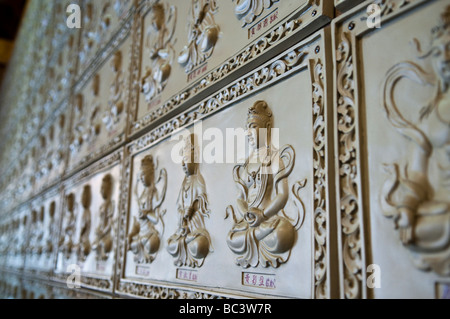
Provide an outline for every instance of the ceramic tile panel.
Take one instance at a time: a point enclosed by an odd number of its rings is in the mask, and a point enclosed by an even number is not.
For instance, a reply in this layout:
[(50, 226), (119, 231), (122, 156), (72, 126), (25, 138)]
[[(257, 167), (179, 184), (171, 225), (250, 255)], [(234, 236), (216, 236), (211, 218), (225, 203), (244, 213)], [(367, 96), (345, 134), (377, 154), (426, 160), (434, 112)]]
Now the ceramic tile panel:
[(320, 28), (330, 20), (333, 14), (332, 5), (329, 1), (301, 1), (293, 0), (271, 1), (254, 0), (220, 1), (215, 0), (175, 1), (144, 1), (137, 11), (134, 30), (134, 87), (131, 104), (129, 134), (133, 135), (165, 117), (173, 115), (205, 97), (221, 87), (226, 80), (230, 82), (255, 67), (258, 59), (263, 62)]
[[(180, 287), (163, 292), (175, 297), (192, 296), (197, 290), (206, 296), (211, 295), (312, 298), (329, 298), (334, 294), (330, 276), (335, 271), (330, 262), (331, 232), (328, 226), (333, 225), (328, 180), (329, 159), (327, 125), (331, 95), (328, 94), (330, 65), (325, 58), (328, 47), (328, 29), (310, 37), (210, 96), (190, 109), (127, 145), (125, 168), (129, 182), (122, 191), (129, 204), (121, 209), (117, 290), (119, 294), (151, 298), (158, 296), (160, 290), (173, 286)], [(272, 160), (253, 175), (249, 170), (259, 168), (251, 165), (250, 157), (255, 155), (252, 144), (257, 137), (247, 140), (245, 131), (252, 122), (263, 128), (269, 127), (274, 143), (270, 148), (266, 142)]]
[(333, 38), (335, 69), (335, 148), (338, 152), (336, 166), (338, 219), (341, 291), (341, 298), (434, 298), (436, 283), (450, 274), (449, 257), (448, 166), (448, 116), (447, 90), (448, 70), (445, 60), (448, 55), (448, 19), (450, 7), (448, 1), (393, 1), (379, 2), (381, 17), (381, 28), (372, 27), (367, 22), (367, 1), (333, 22)]

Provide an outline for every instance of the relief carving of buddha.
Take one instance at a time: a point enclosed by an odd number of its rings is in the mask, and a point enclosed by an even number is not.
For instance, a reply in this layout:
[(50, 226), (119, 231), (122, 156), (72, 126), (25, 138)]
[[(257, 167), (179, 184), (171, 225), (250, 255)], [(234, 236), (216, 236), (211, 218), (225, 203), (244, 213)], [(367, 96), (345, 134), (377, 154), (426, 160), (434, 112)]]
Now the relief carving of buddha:
[(59, 242), (60, 250), (65, 258), (65, 259), (69, 259), (73, 251), (74, 246), (73, 237), (75, 235), (76, 223), (76, 219), (75, 208), (76, 210), (75, 195), (71, 192), (66, 198), (66, 212), (64, 218), (63, 231)]
[(141, 91), (145, 96), (147, 103), (162, 92), (166, 85), (172, 70), (172, 65), (175, 53), (173, 37), (177, 19), (177, 12), (175, 6), (165, 6), (161, 3), (157, 3), (152, 6), (151, 12), (152, 22), (148, 28), (145, 38), (145, 45), (150, 51), (148, 58), (151, 60), (151, 66), (147, 66), (141, 81)]
[(55, 220), (56, 204), (53, 200), (50, 204), (48, 213), (49, 219), (48, 228), (47, 232), (45, 249), (44, 250), (46, 254), (47, 258), (49, 258), (50, 257), (52, 253), (54, 248), (53, 241), (53, 236), (58, 233), (57, 232), (58, 228)]
[(188, 26), (188, 44), (182, 50), (178, 57), (178, 61), (181, 66), (185, 68), (185, 72), (187, 73), (191, 72), (194, 68), (206, 61), (212, 54), (219, 37), (220, 29), (218, 25), (215, 22), (214, 16), (217, 12), (218, 8), (215, 0), (192, 0)]
[(91, 200), (91, 189), (90, 185), (85, 185), (83, 189), (82, 195), (81, 202), (83, 209), (80, 234), (79, 238), (78, 251), (78, 257), (81, 261), (85, 261), (91, 250), (91, 245), (89, 237), (91, 232), (91, 214), (90, 210)]
[[(155, 174), (156, 169), (152, 155), (146, 155), (141, 162), (141, 167), (134, 190), (138, 205), (138, 214), (137, 218), (134, 216), (133, 226), (128, 235), (128, 250), (133, 252), (135, 262), (140, 263), (151, 263), (155, 258), (160, 246), (160, 233), (155, 226), (162, 225), (162, 232), (164, 229), (163, 217), (166, 211), (160, 209), (165, 197), (167, 185), (167, 173), (165, 169), (160, 169), (157, 180)], [(161, 181), (162, 187), (161, 191), (157, 190), (157, 186)], [(139, 193), (139, 186), (141, 183), (144, 189)]]
[(112, 82), (110, 86), (110, 92), (108, 104), (108, 108), (105, 112), (103, 118), (103, 122), (107, 130), (108, 131), (112, 131), (120, 120), (120, 117), (124, 109), (123, 93), (124, 81), (122, 67), (123, 69), (123, 59), (121, 51), (117, 51), (113, 56), (110, 65), (114, 75)]
[(204, 218), (209, 216), (208, 202), (207, 198), (205, 182), (199, 170), (199, 166), (198, 155), (195, 148), (195, 135), (191, 134), (185, 140), (185, 145), (183, 151), (183, 159), (182, 164), (185, 175), (177, 201), (177, 206), (179, 217), (178, 230), (169, 238), (167, 250), (175, 259), (174, 263), (176, 266), (201, 267), (206, 257), (212, 249), (210, 236), (205, 226)]
[(233, 207), (229, 206), (227, 210), (227, 217), (232, 213), (234, 224), (227, 238), (227, 243), (232, 252), (237, 255), (236, 264), (242, 267), (256, 267), (260, 264), (264, 267), (276, 267), (288, 261), (292, 249), (296, 241), (297, 230), (303, 222), (304, 214), (299, 212), (295, 221), (286, 215), (284, 210), (289, 198), (289, 186), (288, 177), (293, 170), (295, 159), (294, 149), (289, 145), (285, 145), (279, 150), (274, 147), (271, 142), (271, 130), (273, 126), (273, 115), (266, 101), (258, 101), (248, 110), (247, 125), (247, 135), (251, 150), (250, 154), (245, 163), (235, 166), (233, 172), (233, 177), (239, 191), (237, 206), (241, 218), (237, 219)]
[(96, 257), (98, 261), (106, 261), (109, 257), (110, 254), (113, 249), (114, 214), (115, 206), (114, 200), (112, 199), (113, 189), (113, 178), (109, 173), (103, 177), (100, 191), (103, 201), (99, 209), (99, 222), (95, 231), (95, 239), (92, 248), (96, 253)]

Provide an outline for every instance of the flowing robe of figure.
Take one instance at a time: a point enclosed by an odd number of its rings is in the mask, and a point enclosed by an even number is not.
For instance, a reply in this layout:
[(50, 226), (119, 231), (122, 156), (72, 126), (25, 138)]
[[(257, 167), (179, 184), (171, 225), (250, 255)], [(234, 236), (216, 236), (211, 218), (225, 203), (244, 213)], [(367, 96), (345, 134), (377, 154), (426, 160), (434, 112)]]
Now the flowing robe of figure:
[[(133, 252), (135, 262), (140, 263), (151, 263), (155, 258), (160, 246), (160, 232), (156, 229), (156, 225), (161, 224), (164, 232), (164, 224), (162, 218), (166, 211), (160, 209), (165, 196), (167, 185), (167, 173), (165, 169), (161, 169), (157, 180), (155, 181), (154, 176), (155, 168), (152, 155), (148, 155), (142, 161), (141, 171), (135, 187), (135, 193), (139, 210), (137, 218), (134, 216), (133, 226), (128, 235), (128, 250)], [(144, 187), (143, 191), (139, 195), (138, 186), (141, 181)], [(160, 193), (156, 186), (161, 180), (163, 183)]]
[[(235, 262), (239, 265), (245, 267), (255, 267), (260, 263), (264, 266), (278, 267), (278, 265), (286, 262), (289, 257), (291, 249), (294, 245), (296, 232), (295, 227), (285, 215), (283, 209), (287, 202), (287, 197), (282, 194), (288, 194), (288, 189), (286, 173), (292, 170), (293, 163), (285, 167), (279, 151), (274, 151), (270, 154), (271, 160), (252, 167), (248, 158), (245, 164), (236, 166), (233, 173), (235, 181), (240, 189), (238, 201), (238, 207), (244, 218), (236, 223), (228, 235), (227, 242), (231, 250), (239, 256)], [(265, 211), (269, 206), (277, 208), (275, 214), (264, 220), (258, 225), (254, 224), (251, 212), (255, 209)], [(282, 152), (293, 152), (292, 147), (288, 146)], [(279, 167), (269, 167), (274, 163), (279, 163)], [(265, 170), (267, 174), (260, 174)], [(267, 172), (274, 170), (273, 174)]]
[(212, 249), (210, 236), (205, 226), (204, 218), (209, 216), (208, 205), (205, 183), (203, 178), (200, 174), (196, 173), (195, 174), (186, 176), (183, 182), (177, 201), (177, 205), (180, 219), (179, 224), (179, 228), (177, 232), (168, 239), (168, 250), (170, 254), (176, 258), (174, 264), (178, 266), (201, 267), (207, 255)]

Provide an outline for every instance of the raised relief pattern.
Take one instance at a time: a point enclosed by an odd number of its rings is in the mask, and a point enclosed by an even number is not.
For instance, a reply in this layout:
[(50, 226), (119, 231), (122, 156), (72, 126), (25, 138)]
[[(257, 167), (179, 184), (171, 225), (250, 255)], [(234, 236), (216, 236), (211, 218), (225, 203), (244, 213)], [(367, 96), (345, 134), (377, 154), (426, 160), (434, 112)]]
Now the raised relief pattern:
[(238, 19), (242, 22), (242, 28), (250, 24), (260, 16), (267, 9), (271, 7), (274, 3), (280, 0), (235, 0), (235, 14)]
[[(421, 270), (432, 270), (442, 276), (450, 276), (450, 203), (448, 195), (450, 190), (450, 106), (449, 102), (450, 68), (450, 5), (442, 14), (440, 23), (432, 31), (430, 48), (424, 53), (417, 39), (418, 59), (431, 59), (432, 72), (426, 72), (418, 64), (408, 61), (395, 65), (388, 71), (383, 88), (383, 107), (390, 123), (411, 145), (411, 151), (403, 161), (385, 164), (385, 168), (389, 175), (381, 191), (381, 205), (385, 216), (393, 219), (400, 241), (410, 252), (415, 265)], [(422, 86), (430, 86), (434, 88), (434, 93), (425, 105), (415, 114), (402, 112), (398, 105), (397, 85), (401, 80), (418, 84)]]
[(74, 246), (75, 248), (74, 238), (76, 227), (76, 207), (75, 196), (72, 192), (66, 196), (66, 211), (64, 215), (62, 232), (59, 243), (59, 250), (63, 255), (65, 259), (69, 259), (73, 252)]
[(91, 215), (90, 208), (92, 195), (91, 193), (91, 189), (90, 185), (85, 185), (83, 188), (81, 202), (83, 209), (81, 225), (78, 248), (78, 260), (85, 261), (87, 257), (91, 251), (91, 244), (89, 239), (91, 231)]
[(188, 73), (208, 59), (212, 54), (219, 37), (220, 29), (218, 25), (215, 22), (214, 16), (217, 12), (218, 8), (215, 0), (193, 0), (189, 14), (188, 31), (188, 43), (182, 50), (178, 57), (178, 61), (181, 66), (185, 68), (185, 72)]
[(100, 192), (103, 202), (99, 209), (99, 222), (95, 231), (95, 239), (92, 248), (96, 253), (97, 261), (106, 261), (113, 250), (114, 239), (114, 220), (115, 202), (112, 198), (113, 192), (113, 178), (110, 174), (106, 174), (102, 180)]
[(47, 234), (45, 242), (45, 247), (44, 251), (46, 255), (48, 259), (54, 251), (54, 236), (56, 236), (58, 229), (57, 224), (55, 218), (56, 208), (56, 204), (53, 200), (50, 204), (48, 214), (49, 220), (48, 225)]
[(120, 116), (124, 110), (124, 101), (123, 92), (124, 82), (122, 70), (122, 51), (117, 51), (113, 56), (111, 62), (111, 68), (113, 72), (114, 77), (110, 87), (110, 92), (108, 104), (108, 108), (105, 113), (103, 117), (103, 122), (108, 132), (112, 131), (116, 126), (120, 120)]
[(151, 22), (147, 29), (144, 39), (144, 46), (149, 51), (149, 55), (143, 57), (144, 61), (150, 59), (150, 66), (146, 66), (141, 82), (141, 91), (145, 96), (145, 100), (149, 102), (161, 93), (164, 89), (169, 79), (171, 73), (173, 60), (175, 56), (175, 50), (173, 46), (175, 41), (173, 37), (177, 20), (177, 11), (175, 6), (170, 6), (166, 4), (157, 3), (152, 6), (150, 14), (151, 16)]
[(285, 145), (279, 150), (274, 147), (271, 140), (273, 124), (273, 114), (265, 101), (258, 101), (248, 110), (247, 125), (247, 133), (251, 152), (245, 163), (234, 167), (233, 178), (239, 190), (239, 196), (237, 200), (238, 211), (241, 216), (237, 219), (233, 206), (228, 206), (226, 217), (231, 213), (233, 218), (234, 224), (227, 238), (227, 243), (230, 249), (237, 255), (236, 264), (242, 267), (256, 267), (260, 264), (264, 267), (272, 267), (276, 268), (288, 261), (293, 247), (296, 241), (297, 230), (302, 226), (305, 215), (304, 206), (298, 195), (299, 190), (306, 185), (306, 180), (296, 183), (292, 189), (292, 193), (298, 209), (294, 219), (290, 218), (284, 210), (289, 198), (289, 188), (288, 177), (292, 172), (295, 161), (295, 152), (291, 145)]
[[(166, 211), (160, 209), (165, 198), (167, 186), (167, 173), (165, 169), (161, 169), (156, 179), (155, 173), (158, 169), (151, 155), (146, 155), (141, 162), (141, 169), (139, 173), (136, 185), (134, 190), (138, 205), (138, 217), (133, 216), (133, 225), (128, 235), (128, 250), (133, 253), (135, 262), (140, 263), (151, 263), (155, 258), (160, 246), (160, 237), (164, 229), (163, 217)], [(138, 187), (141, 182), (144, 188), (139, 194)], [(158, 224), (162, 229), (161, 234), (156, 227)], [(161, 190), (158, 190), (157, 185), (161, 182)]]
[(175, 259), (174, 264), (177, 266), (202, 267), (205, 258), (212, 249), (211, 240), (209, 233), (206, 229), (204, 218), (209, 216), (208, 202), (205, 181), (199, 170), (199, 155), (196, 147), (195, 135), (193, 134), (185, 138), (185, 145), (183, 151), (183, 160), (182, 164), (185, 175), (177, 201), (177, 206), (179, 217), (178, 230), (168, 240), (167, 250)]

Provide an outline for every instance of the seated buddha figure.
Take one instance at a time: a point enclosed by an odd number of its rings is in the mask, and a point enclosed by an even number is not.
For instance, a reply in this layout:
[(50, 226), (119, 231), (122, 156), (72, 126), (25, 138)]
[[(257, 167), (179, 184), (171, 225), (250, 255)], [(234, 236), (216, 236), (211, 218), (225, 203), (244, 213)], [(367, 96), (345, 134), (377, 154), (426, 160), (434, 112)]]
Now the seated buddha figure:
[(232, 210), (234, 225), (228, 235), (227, 242), (230, 249), (237, 255), (236, 264), (245, 268), (250, 267), (257, 267), (260, 263), (264, 267), (277, 267), (288, 260), (296, 239), (296, 226), (284, 212), (289, 196), (288, 178), (294, 166), (295, 156), (293, 148), (289, 145), (283, 146), (280, 152), (271, 144), (271, 130), (273, 126), (273, 115), (266, 101), (258, 101), (248, 110), (247, 125), (247, 133), (250, 150), (250, 154), (244, 163), (234, 167), (233, 174), (234, 180), (239, 190), (239, 195), (237, 201), (237, 207), (243, 218), (237, 219), (232, 206), (228, 206), (227, 213)]
[(49, 258), (50, 258), (54, 248), (54, 237), (58, 230), (57, 228), (57, 224), (55, 221), (56, 204), (53, 200), (50, 204), (48, 213), (49, 219), (48, 227), (47, 232), (45, 249), (44, 251), (48, 259)]
[(184, 46), (178, 57), (178, 61), (181, 66), (185, 68), (185, 72), (188, 73), (208, 59), (212, 54), (219, 37), (220, 30), (219, 26), (215, 21), (214, 16), (217, 12), (218, 8), (215, 0), (192, 0), (190, 12), (188, 12), (189, 17), (188, 28), (188, 45)]
[(88, 184), (83, 187), (82, 197), (81, 198), (81, 202), (83, 209), (80, 234), (79, 237), (78, 252), (78, 256), (81, 261), (85, 261), (91, 250), (91, 244), (89, 239), (91, 232), (91, 214), (90, 210), (91, 200), (91, 188)]
[(74, 240), (73, 236), (75, 235), (76, 221), (76, 210), (75, 195), (72, 193), (68, 194), (66, 199), (67, 201), (67, 207), (66, 212), (64, 218), (64, 225), (59, 244), (60, 249), (65, 259), (69, 259), (73, 251), (75, 245), (73, 241)]
[(204, 218), (209, 216), (208, 204), (205, 183), (203, 177), (199, 171), (198, 156), (195, 150), (195, 135), (191, 134), (185, 140), (185, 146), (183, 150), (183, 159), (182, 164), (185, 175), (177, 201), (177, 206), (179, 217), (178, 230), (168, 240), (167, 250), (175, 259), (174, 263), (176, 266), (201, 267), (207, 255), (212, 249), (210, 236), (205, 226)]
[(95, 232), (96, 238), (91, 248), (96, 252), (96, 257), (98, 261), (106, 261), (109, 257), (109, 255), (113, 249), (114, 214), (114, 210), (115, 206), (114, 201), (112, 198), (113, 188), (113, 178), (109, 173), (103, 177), (101, 185), (101, 194), (103, 201), (99, 210), (99, 222)]
[[(141, 162), (141, 169), (138, 176), (136, 185), (134, 189), (138, 204), (138, 216), (134, 218), (133, 226), (128, 235), (128, 250), (133, 252), (135, 262), (140, 263), (151, 263), (155, 258), (160, 246), (160, 234), (156, 227), (159, 223), (164, 226), (162, 219), (166, 210), (159, 210), (164, 200), (167, 186), (167, 174), (165, 169), (161, 169), (158, 179), (155, 181), (155, 166), (152, 155), (146, 155)], [(159, 192), (156, 186), (161, 180), (163, 183), (162, 190)], [(144, 188), (139, 194), (138, 187), (141, 182)]]

